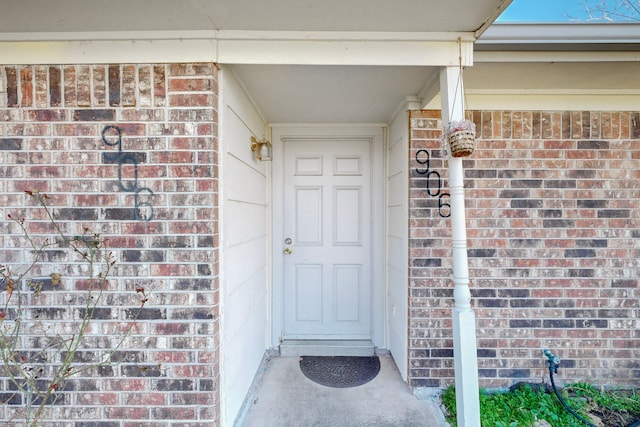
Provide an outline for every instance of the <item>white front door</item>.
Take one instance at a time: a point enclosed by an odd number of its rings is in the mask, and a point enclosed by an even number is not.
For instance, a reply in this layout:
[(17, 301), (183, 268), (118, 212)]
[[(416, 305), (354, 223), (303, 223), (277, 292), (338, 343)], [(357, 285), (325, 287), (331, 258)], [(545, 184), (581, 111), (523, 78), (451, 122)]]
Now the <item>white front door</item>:
[(276, 241), (280, 238), (283, 308), (282, 339), (372, 339), (375, 284), (374, 252), (375, 214), (373, 189), (374, 181), (372, 163), (374, 156), (374, 137), (336, 136), (291, 136), (282, 138), (282, 235), (273, 237)]

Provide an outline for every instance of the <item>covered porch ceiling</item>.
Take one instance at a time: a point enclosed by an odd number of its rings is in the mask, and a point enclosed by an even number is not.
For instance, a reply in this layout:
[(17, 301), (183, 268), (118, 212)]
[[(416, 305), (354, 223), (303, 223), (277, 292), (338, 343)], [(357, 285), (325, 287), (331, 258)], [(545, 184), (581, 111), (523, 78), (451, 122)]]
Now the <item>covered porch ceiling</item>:
[(394, 112), (408, 96), (418, 96), (425, 87), (429, 86), (429, 82), (437, 82), (439, 74), (437, 67), (405, 66), (401, 67), (389, 66), (284, 65), (234, 65), (232, 69), (264, 116), (268, 123), (388, 123)]

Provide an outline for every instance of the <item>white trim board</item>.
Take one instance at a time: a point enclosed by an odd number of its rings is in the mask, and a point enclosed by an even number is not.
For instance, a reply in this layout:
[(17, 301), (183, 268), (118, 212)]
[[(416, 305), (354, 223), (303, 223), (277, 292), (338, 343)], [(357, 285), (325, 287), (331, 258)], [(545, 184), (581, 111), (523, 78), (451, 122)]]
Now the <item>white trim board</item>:
[[(587, 110), (598, 111), (637, 111), (639, 92), (624, 93), (591, 91), (592, 92), (562, 91), (550, 93), (522, 90), (487, 92), (467, 90), (465, 96), (468, 110), (495, 110), (518, 111), (528, 110), (533, 111), (583, 111)], [(422, 108), (440, 110), (440, 99), (439, 94)]]
[(464, 66), (473, 65), (473, 36), (468, 33), (392, 33), (310, 32), (202, 31), (186, 32), (132, 32), (38, 33), (0, 33), (0, 63), (7, 64), (147, 63), (210, 62), (233, 64), (371, 65), (432, 66), (458, 65), (461, 57)]

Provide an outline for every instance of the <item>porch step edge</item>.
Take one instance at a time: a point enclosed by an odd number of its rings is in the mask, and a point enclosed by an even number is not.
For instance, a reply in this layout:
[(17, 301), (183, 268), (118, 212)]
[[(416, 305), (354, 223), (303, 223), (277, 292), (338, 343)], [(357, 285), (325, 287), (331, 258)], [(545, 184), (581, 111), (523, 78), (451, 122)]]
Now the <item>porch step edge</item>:
[(283, 357), (308, 356), (353, 356), (370, 357), (375, 354), (375, 348), (371, 340), (285, 340), (280, 345), (280, 355)]

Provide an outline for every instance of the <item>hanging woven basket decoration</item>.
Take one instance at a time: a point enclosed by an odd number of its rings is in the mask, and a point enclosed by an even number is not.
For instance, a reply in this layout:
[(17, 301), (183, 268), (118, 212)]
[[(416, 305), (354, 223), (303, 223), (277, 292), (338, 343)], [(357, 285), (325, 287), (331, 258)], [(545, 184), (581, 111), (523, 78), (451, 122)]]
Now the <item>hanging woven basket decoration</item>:
[(444, 128), (443, 137), (443, 144), (445, 151), (453, 157), (463, 157), (471, 155), (474, 152), (476, 131), (475, 123), (469, 120), (464, 120), (451, 122)]

